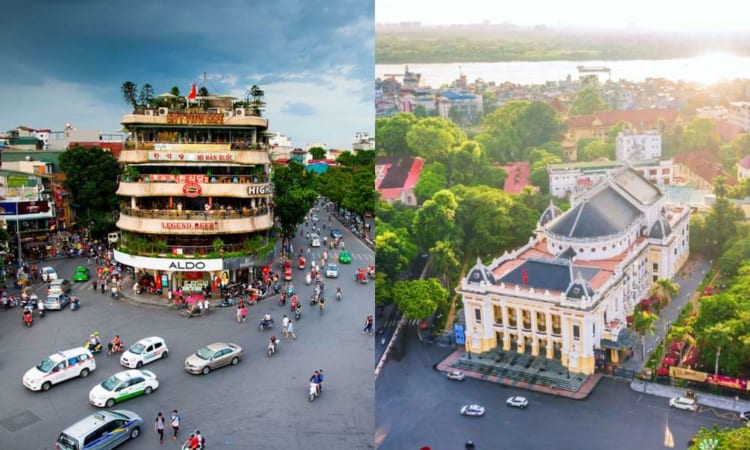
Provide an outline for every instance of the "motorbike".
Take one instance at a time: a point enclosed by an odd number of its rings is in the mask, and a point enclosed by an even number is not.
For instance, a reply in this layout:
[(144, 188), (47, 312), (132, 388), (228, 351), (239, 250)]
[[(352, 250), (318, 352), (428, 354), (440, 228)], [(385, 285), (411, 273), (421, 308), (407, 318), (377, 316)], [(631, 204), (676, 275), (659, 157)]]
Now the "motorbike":
[(97, 343), (98, 344), (94, 345), (89, 341), (85, 341), (87, 342), (84, 344), (85, 349), (86, 348), (92, 353), (97, 354), (95, 353), (100, 353), (102, 350), (102, 346), (101, 342), (97, 342)]
[(3, 299), (3, 305), (4, 309), (8, 309), (13, 308), (18, 305), (17, 304), (15, 296), (11, 295), (12, 296), (4, 296)]
[(110, 355), (113, 353), (119, 353), (124, 351), (125, 350), (125, 346), (123, 342), (118, 346), (116, 348), (112, 342), (108, 342), (107, 347), (108, 345), (108, 355)]
[(269, 342), (267, 349), (268, 358), (274, 355), (276, 353), (278, 344)]
[[(183, 443), (181, 447), (181, 450), (191, 450), (191, 442), (195, 434), (198, 430), (196, 430), (196, 432), (191, 433), (188, 437)], [(200, 443), (196, 449), (197, 450), (204, 450), (206, 447), (206, 438), (201, 435)]]
[(237, 303), (235, 299), (227, 297), (223, 299), (219, 303), (218, 307), (224, 308), (225, 307), (229, 307), (236, 306)]
[(337, 301), (340, 301), (342, 298), (342, 293), (341, 291), (337, 291), (336, 295)]
[(27, 327), (31, 327), (33, 322), (33, 315), (30, 309), (29, 311), (28, 309), (24, 311), (23, 317), (23, 321)]
[(305, 281), (306, 285), (310, 285), (312, 281), (312, 278), (310, 273), (307, 273), (305, 277)]
[(295, 320), (300, 320), (301, 316), (301, 308), (297, 307), (295, 310), (294, 314)]
[(318, 297), (316, 293), (313, 293), (310, 299), (310, 305), (315, 305), (318, 301)]
[(309, 401), (311, 402), (319, 395), (317, 391), (317, 386), (316, 384), (311, 382), (310, 384), (309, 382)]
[(324, 308), (325, 302), (323, 298), (320, 299), (319, 305), (320, 315), (323, 315), (324, 311)]
[(259, 322), (259, 331), (263, 331), (267, 329), (271, 329), (273, 326), (274, 321), (272, 317), (271, 319), (267, 321), (263, 319)]
[(80, 309), (80, 302), (78, 298), (76, 297), (72, 297), (71, 300), (70, 305), (71, 303), (71, 310), (74, 311)]

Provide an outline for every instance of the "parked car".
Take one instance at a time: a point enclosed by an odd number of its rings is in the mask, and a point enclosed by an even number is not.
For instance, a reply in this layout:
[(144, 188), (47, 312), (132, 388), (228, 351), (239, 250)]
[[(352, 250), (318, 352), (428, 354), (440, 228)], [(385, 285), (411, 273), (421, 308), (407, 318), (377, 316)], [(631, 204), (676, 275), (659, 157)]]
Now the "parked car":
[(56, 270), (53, 267), (47, 266), (41, 268), (41, 276), (43, 281), (46, 282), (50, 282), (57, 279), (58, 277)]
[(446, 373), (446, 378), (456, 381), (464, 381), (465, 377), (465, 376), (464, 372), (458, 370), (454, 370)]
[(461, 408), (460, 414), (466, 416), (481, 416), (485, 414), (485, 409), (483, 406), (476, 404), (469, 404), (471, 405), (466, 405)]
[(350, 253), (346, 250), (342, 250), (339, 255), (339, 263), (345, 264), (349, 264), (352, 262), (352, 258)]
[(677, 397), (670, 399), (669, 404), (671, 408), (679, 409), (683, 410), (696, 411), (698, 407), (697, 401), (693, 398), (681, 397)]
[(70, 295), (66, 293), (55, 293), (53, 294), (49, 294), (44, 300), (44, 306), (45, 310), (61, 310), (70, 303)]
[(78, 266), (75, 270), (73, 277), (73, 281), (76, 282), (82, 282), (89, 281), (90, 277), (90, 275), (89, 268), (85, 266)]
[(163, 338), (154, 336), (142, 339), (130, 346), (123, 354), (120, 359), (120, 365), (130, 368), (139, 368), (154, 361), (168, 357), (168, 348)]
[(23, 382), (24, 386), (33, 391), (48, 391), (55, 384), (74, 378), (79, 377), (84, 378), (88, 376), (90, 372), (96, 370), (96, 365), (95, 360), (91, 352), (82, 347), (57, 352), (51, 355), (46, 358), (33, 368), (29, 369), (23, 376)]
[(338, 268), (336, 264), (331, 264), (326, 265), (325, 276), (328, 278), (337, 278), (338, 276)]
[(143, 370), (131, 369), (114, 374), (92, 388), (89, 394), (89, 401), (94, 406), (111, 408), (117, 403), (142, 395), (149, 395), (160, 386), (157, 376), (152, 372), (148, 370)]
[(194, 354), (185, 359), (184, 368), (188, 373), (206, 375), (212, 370), (229, 364), (234, 365), (238, 364), (243, 354), (242, 348), (236, 344), (231, 343), (217, 342), (201, 348), (197, 350)]
[(135, 439), (139, 436), (144, 425), (141, 417), (132, 411), (124, 410), (116, 410), (112, 411), (100, 411), (88, 416), (62, 431), (56, 442), (56, 450), (77, 450), (81, 449), (92, 450), (110, 450), (131, 439)]
[(515, 396), (508, 398), (506, 401), (506, 406), (510, 407), (514, 407), (524, 409), (528, 406), (528, 401), (525, 397), (519, 396)]

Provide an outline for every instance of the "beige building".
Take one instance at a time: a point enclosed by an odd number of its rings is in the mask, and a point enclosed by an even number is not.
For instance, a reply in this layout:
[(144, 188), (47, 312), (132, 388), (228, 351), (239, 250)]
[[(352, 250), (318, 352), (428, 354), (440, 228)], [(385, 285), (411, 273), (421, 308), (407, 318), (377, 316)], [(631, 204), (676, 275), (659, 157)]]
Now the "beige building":
[(668, 205), (662, 191), (629, 167), (625, 167), (612, 172), (576, 200), (569, 211), (562, 213), (552, 203), (542, 216), (537, 229), (527, 245), (499, 257), (485, 267), (479, 260), (456, 290), (463, 296), (468, 351), (476, 354), (497, 348), (556, 359), (571, 371), (592, 374), (599, 364), (618, 363), (629, 351), (627, 320), (639, 300), (647, 296), (655, 281), (661, 278), (672, 278), (687, 260), (689, 253), (689, 208), (683, 205)]
[(190, 293), (221, 281), (251, 280), (259, 276), (259, 269), (266, 264), (265, 256), (254, 252), (271, 239), (269, 233), (274, 223), (270, 177), (270, 162), (266, 131), (269, 125), (265, 118), (255, 116), (244, 108), (233, 108), (228, 100), (225, 105), (217, 101), (208, 108), (192, 108), (188, 110), (174, 110), (163, 108), (136, 111), (123, 117), (122, 124), (132, 134), (118, 160), (126, 167), (116, 193), (124, 199), (117, 225), (122, 232), (122, 241), (114, 254), (118, 262), (134, 268), (139, 278), (153, 278), (164, 290), (178, 288)]

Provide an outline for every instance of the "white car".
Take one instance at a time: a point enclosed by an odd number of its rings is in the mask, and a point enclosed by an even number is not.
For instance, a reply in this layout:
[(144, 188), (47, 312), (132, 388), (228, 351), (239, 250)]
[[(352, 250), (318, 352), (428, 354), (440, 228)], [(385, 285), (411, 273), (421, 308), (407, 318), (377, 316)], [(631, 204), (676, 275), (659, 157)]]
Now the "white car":
[(472, 404), (470, 405), (466, 405), (461, 408), (460, 414), (466, 416), (481, 416), (485, 414), (485, 409), (483, 406), (476, 404)]
[(338, 276), (338, 268), (336, 264), (331, 263), (326, 266), (325, 276), (328, 278), (337, 278)]
[(49, 282), (58, 279), (58, 276), (56, 270), (52, 267), (46, 266), (41, 268), (41, 276), (43, 281), (45, 282)]
[(506, 406), (511, 407), (515, 407), (519, 408), (524, 409), (528, 406), (528, 400), (524, 397), (518, 396), (514, 396), (509, 398), (506, 400)]
[(465, 377), (465, 376), (464, 372), (456, 370), (445, 373), (446, 374), (446, 378), (456, 381), (464, 381)]
[(152, 372), (148, 370), (127, 370), (115, 374), (93, 387), (89, 394), (89, 401), (94, 406), (111, 408), (117, 403), (142, 395), (149, 395), (160, 386), (157, 376)]
[(86, 349), (82, 347), (72, 349), (58, 352), (46, 358), (39, 364), (25, 373), (23, 377), (23, 382), (24, 386), (33, 391), (47, 391), (55, 384), (77, 377), (85, 378), (92, 371), (96, 369), (96, 364), (93, 355)]
[(130, 368), (139, 368), (146, 364), (150, 363), (159, 359), (163, 359), (168, 357), (168, 348), (164, 339), (160, 337), (152, 336), (140, 340), (129, 347), (123, 354), (120, 359), (120, 365)]
[(319, 235), (317, 234), (311, 234), (310, 239), (311, 243), (311, 247), (320, 247), (321, 245), (321, 240)]
[(695, 399), (683, 397), (676, 397), (669, 400), (669, 406), (672, 408), (692, 411), (696, 411), (698, 407), (697, 401)]

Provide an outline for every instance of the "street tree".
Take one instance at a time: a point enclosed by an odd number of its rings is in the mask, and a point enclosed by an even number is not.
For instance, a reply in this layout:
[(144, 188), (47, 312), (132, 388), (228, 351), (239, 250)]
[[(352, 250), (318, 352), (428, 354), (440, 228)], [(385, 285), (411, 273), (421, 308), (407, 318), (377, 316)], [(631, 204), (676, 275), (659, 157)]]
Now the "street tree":
[(326, 150), (324, 148), (317, 146), (315, 146), (308, 149), (308, 153), (310, 153), (312, 159), (315, 160), (320, 160), (325, 159), (326, 154)]
[(456, 230), (455, 225), (456, 212), (458, 205), (456, 198), (452, 192), (448, 190), (443, 190), (438, 192), (430, 199), (424, 202), (421, 208), (416, 212), (412, 229), (412, 234), (415, 238), (415, 242), (422, 251), (427, 251), (435, 245), (437, 241), (455, 239)]
[(692, 321), (681, 325), (672, 325), (668, 333), (667, 338), (667, 342), (676, 342), (681, 343), (680, 346), (679, 357), (677, 363), (680, 364), (688, 349), (696, 345), (696, 342), (693, 334)]
[(702, 427), (698, 432), (691, 440), (689, 450), (745, 450), (750, 439), (750, 428), (746, 427), (734, 427), (720, 428), (715, 423), (712, 428)]
[(594, 140), (587, 145), (580, 151), (578, 152), (577, 161), (585, 162), (588, 161), (593, 161), (600, 158), (605, 158), (609, 160), (615, 160), (615, 146), (600, 140)]
[(413, 156), (414, 152), (407, 143), (406, 137), (412, 126), (417, 122), (417, 118), (412, 113), (399, 113), (390, 118), (380, 118), (376, 120), (376, 127), (375, 132), (378, 149), (384, 151), (386, 154), (396, 156)]
[(131, 81), (125, 81), (121, 87), (121, 92), (123, 100), (128, 104), (132, 106), (133, 110), (137, 109), (138, 104), (137, 93), (137, 85)]
[(449, 150), (465, 141), (466, 137), (465, 133), (458, 128), (455, 124), (448, 120), (437, 117), (432, 117), (421, 119), (410, 128), (406, 136), (406, 142), (415, 155), (420, 156), (430, 161), (437, 161), (447, 163)]
[(88, 223), (93, 222), (92, 231), (97, 234), (113, 229), (115, 224), (111, 213), (118, 210), (118, 200), (115, 194), (117, 187), (117, 181), (120, 170), (118, 163), (111, 153), (98, 147), (86, 147), (77, 146), (62, 153), (59, 158), (61, 171), (66, 175), (65, 184), (72, 195), (78, 217), (85, 217)]
[(458, 256), (453, 247), (454, 243), (446, 240), (437, 241), (429, 251), (428, 261), (431, 266), (429, 271), (437, 275), (443, 286), (447, 289), (451, 286), (452, 282), (458, 275), (461, 264)]
[(706, 251), (709, 256), (718, 256), (723, 250), (727, 242), (731, 240), (737, 235), (738, 223), (745, 221), (744, 213), (728, 199), (717, 195), (717, 198), (709, 213), (705, 218), (705, 224), (703, 230), (705, 234), (706, 245)]
[(442, 287), (440, 283), (437, 279), (432, 278), (430, 279), (425, 279), (402, 281), (397, 281), (394, 285), (392, 290), (395, 303), (406, 319), (425, 319), (439, 309), (446, 307), (448, 296), (448, 291)]
[(415, 244), (411, 240), (406, 229), (397, 229), (390, 231), (378, 231), (375, 240), (376, 250), (376, 265), (378, 268), (378, 272), (384, 272), (391, 281), (397, 280), (400, 273), (406, 269), (417, 254), (417, 249)]
[(364, 222), (364, 214), (375, 211), (375, 203), (379, 196), (379, 192), (375, 190), (375, 176), (373, 164), (366, 166), (359, 166), (348, 169), (350, 172), (346, 195), (341, 203), (344, 208), (353, 213), (358, 215)]
[(642, 350), (642, 358), (645, 363), (646, 357), (645, 338), (646, 334), (653, 336), (655, 332), (655, 324), (658, 319), (658, 316), (647, 311), (644, 310), (635, 312), (633, 318), (633, 328), (640, 337)]
[(375, 303), (376, 307), (383, 307), (393, 303), (392, 289), (393, 283), (384, 272), (378, 271), (375, 277)]
[(661, 278), (656, 281), (651, 290), (651, 295), (659, 299), (660, 305), (665, 306), (669, 303), (674, 295), (676, 295), (679, 289), (679, 285), (671, 280), (667, 278)]
[(745, 261), (750, 260), (750, 237), (744, 236), (729, 241), (724, 252), (721, 255), (718, 262), (720, 271), (726, 276), (731, 278), (737, 275), (739, 270), (745, 262)]
[(282, 236), (287, 239), (293, 237), (299, 224), (303, 222), (307, 213), (317, 199), (317, 193), (313, 185), (312, 175), (308, 174), (303, 166), (293, 160), (288, 166), (276, 165), (273, 172), (272, 180), (274, 187), (274, 213), (280, 224)]
[(602, 111), (609, 111), (611, 107), (601, 96), (597, 88), (591, 87), (579, 91), (573, 104), (568, 114), (572, 116), (579, 115), (587, 115)]

